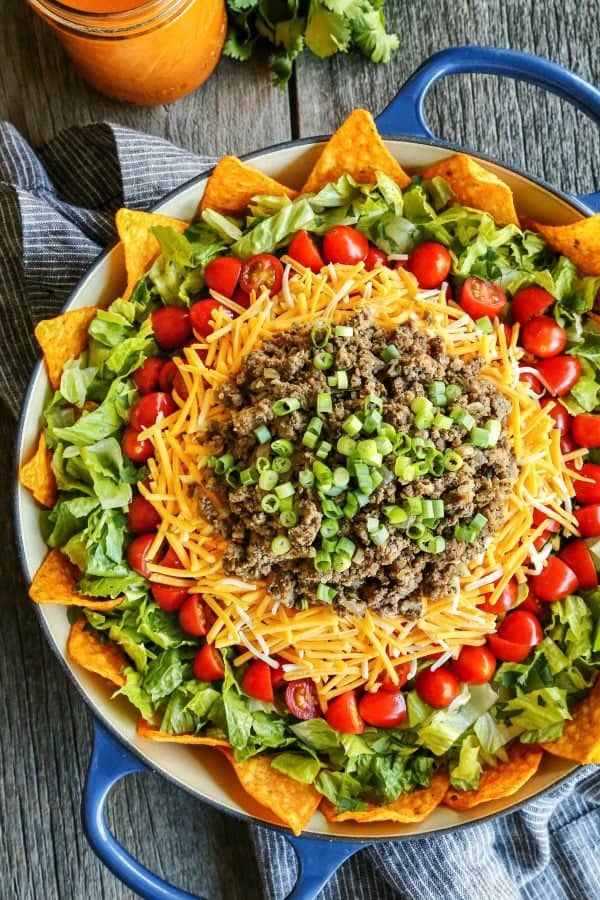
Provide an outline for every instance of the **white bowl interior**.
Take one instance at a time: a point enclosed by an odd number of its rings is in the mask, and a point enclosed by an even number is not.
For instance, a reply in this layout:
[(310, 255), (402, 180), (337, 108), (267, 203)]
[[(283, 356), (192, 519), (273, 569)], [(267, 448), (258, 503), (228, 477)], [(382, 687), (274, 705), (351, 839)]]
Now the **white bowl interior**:
[[(65, 654), (69, 627), (64, 607), (49, 605), (39, 607), (47, 632), (57, 654), (62, 657), (96, 715), (108, 724), (123, 741), (132, 745), (149, 766), (198, 796), (231, 812), (278, 824), (274, 817), (245, 794), (227, 763), (217, 751), (146, 741), (135, 735), (135, 710), (124, 700), (110, 700), (111, 691), (101, 678), (84, 671), (70, 662)], [(421, 835), (475, 821), (506, 810), (544, 790), (576, 768), (574, 764), (546, 755), (538, 773), (513, 797), (484, 804), (464, 814), (441, 807), (423, 823), (411, 826), (381, 823), (360, 825), (353, 823), (329, 824), (320, 813), (316, 813), (305, 834), (361, 839)], [(548, 189), (511, 170), (486, 162), (486, 166), (508, 182), (513, 189), (520, 214), (556, 224), (570, 223), (581, 215), (574, 206)], [(106, 304), (120, 294), (124, 284), (122, 249), (116, 246), (83, 279), (70, 300), (68, 308)], [(299, 188), (319, 152), (321, 142), (272, 149), (252, 158), (251, 163), (268, 174)], [(24, 562), (29, 578), (33, 577), (46, 552), (39, 525), (39, 509), (28, 492), (19, 486), (16, 507), (18, 532), (22, 539)], [(49, 386), (43, 366), (37, 365), (27, 399), (18, 454), (19, 461), (27, 459), (36, 445), (43, 408), (49, 396)], [(417, 171), (453, 153), (447, 149), (403, 140), (391, 140), (386, 143), (395, 157), (410, 171)], [(158, 211), (183, 219), (192, 219), (207, 180), (200, 178), (157, 207)]]

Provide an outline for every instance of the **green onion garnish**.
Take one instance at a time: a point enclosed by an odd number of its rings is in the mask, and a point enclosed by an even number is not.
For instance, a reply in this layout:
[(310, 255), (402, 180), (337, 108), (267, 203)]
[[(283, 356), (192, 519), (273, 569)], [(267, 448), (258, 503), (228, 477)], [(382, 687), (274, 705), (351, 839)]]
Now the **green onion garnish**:
[(275, 492), (278, 498), (281, 500), (285, 498), (293, 496), (295, 493), (295, 488), (293, 484), (289, 481), (275, 487)]
[(446, 387), (445, 383), (441, 381), (432, 381), (428, 387), (428, 397), (433, 404), (438, 407), (445, 406), (447, 402)]
[(215, 460), (214, 466), (214, 470), (216, 474), (222, 475), (227, 473), (234, 465), (234, 458), (232, 454), (225, 454)]
[(379, 429), (382, 423), (382, 415), (378, 410), (374, 410), (366, 414), (362, 427), (366, 434), (371, 434)]
[(377, 546), (382, 546), (388, 541), (389, 537), (389, 531), (385, 525), (381, 525), (377, 530), (370, 535), (372, 542)]
[(292, 463), (290, 459), (282, 457), (278, 457), (274, 459), (272, 466), (273, 471), (279, 474), (284, 474), (290, 471), (292, 467)]
[(317, 394), (317, 412), (320, 414), (324, 414), (332, 412), (332, 398), (330, 392), (322, 392)]
[(333, 484), (333, 474), (331, 469), (325, 464), (319, 460), (315, 460), (313, 464), (313, 468), (312, 470), (319, 486), (326, 484)]
[(352, 566), (352, 561), (350, 557), (346, 555), (342, 554), (334, 553), (332, 563), (334, 571), (338, 572), (342, 572), (346, 570)]
[(332, 444), (327, 441), (321, 441), (316, 452), (317, 458), (323, 460), (327, 458), (332, 449)]
[(433, 418), (432, 425), (440, 430), (447, 430), (451, 428), (453, 424), (452, 418), (448, 416), (441, 413), (437, 413)]
[(381, 359), (386, 363), (390, 363), (394, 359), (398, 358), (400, 354), (399, 353), (398, 349), (395, 345), (391, 344), (385, 347), (381, 353)]
[(407, 537), (412, 540), (419, 540), (428, 532), (424, 524), (420, 522), (412, 522), (407, 528), (406, 533)]
[(342, 510), (333, 500), (323, 497), (321, 501), (321, 505), (324, 516), (331, 518), (338, 519), (342, 518), (344, 514)]
[(354, 332), (353, 327), (344, 325), (337, 325), (334, 329), (334, 333), (336, 337), (349, 337), (353, 336)]
[(322, 536), (327, 539), (335, 537), (339, 531), (339, 524), (337, 519), (324, 518), (321, 523), (319, 531)]
[(314, 355), (313, 360), (313, 364), (316, 369), (322, 371), (326, 371), (331, 368), (334, 362), (334, 357), (329, 351), (323, 350), (318, 350)]
[(281, 556), (287, 553), (291, 549), (291, 544), (288, 538), (284, 535), (277, 535), (273, 540), (271, 544), (271, 549), (272, 553), (276, 556)]
[(488, 316), (484, 316), (475, 320), (475, 324), (480, 331), (485, 334), (489, 334), (493, 333), (493, 326), (492, 322)]
[(358, 435), (362, 428), (362, 422), (356, 415), (352, 414), (346, 418), (342, 425), (342, 429), (351, 437)]
[(475, 427), (475, 419), (467, 411), (460, 407), (453, 407), (450, 413), (451, 418), (465, 429), (470, 431), (471, 429)]
[(239, 487), (241, 483), (241, 480), (239, 471), (236, 467), (232, 467), (226, 472), (225, 477), (226, 482), (230, 487), (235, 488)]
[(301, 404), (297, 398), (293, 397), (285, 397), (278, 400), (273, 404), (272, 408), (275, 415), (280, 416), (287, 415), (299, 409)]
[(319, 549), (316, 553), (313, 562), (315, 570), (319, 572), (326, 572), (331, 570), (332, 564), (331, 554), (323, 549)]
[(375, 440), (371, 439), (359, 441), (354, 454), (356, 458), (372, 466), (380, 466), (383, 461), (382, 455), (379, 451)]
[(330, 326), (326, 323), (321, 323), (314, 326), (311, 330), (310, 334), (312, 343), (315, 348), (324, 348), (331, 338), (332, 330)]
[(316, 594), (316, 598), (321, 602), (331, 604), (337, 593), (336, 589), (321, 582), (317, 587)]
[(271, 440), (271, 434), (267, 426), (263, 424), (259, 426), (254, 429), (254, 433), (259, 444), (264, 444)]
[(313, 472), (305, 469), (306, 470), (301, 470), (298, 474), (298, 480), (301, 486), (305, 488), (309, 488), (313, 486), (315, 479)]
[(257, 457), (255, 465), (258, 472), (261, 473), (266, 470), (270, 468), (270, 461), (268, 457), (264, 456)]
[(340, 454), (345, 456), (349, 456), (355, 451), (356, 447), (356, 442), (350, 436), (344, 435), (338, 439), (337, 446), (337, 450)]
[(281, 512), (279, 518), (281, 525), (287, 528), (290, 528), (296, 525), (298, 518), (297, 513), (292, 509), (286, 509)]
[(258, 472), (256, 467), (250, 467), (245, 469), (240, 472), (240, 480), (242, 485), (245, 486), (256, 484), (258, 480)]
[(459, 385), (455, 384), (451, 384), (446, 387), (446, 397), (448, 402), (452, 402), (459, 398), (462, 393), (462, 389)]
[(350, 475), (347, 469), (340, 466), (341, 467), (336, 467), (333, 473), (333, 484), (337, 487), (345, 488), (348, 484), (350, 479)]
[(277, 456), (289, 458), (294, 454), (294, 446), (291, 441), (284, 439), (277, 439), (271, 443), (271, 449)]
[(346, 537), (342, 537), (338, 539), (336, 546), (336, 553), (344, 555), (352, 558), (354, 554), (356, 549), (356, 545), (353, 541)]
[(260, 488), (265, 491), (270, 491), (277, 485), (279, 478), (278, 474), (272, 469), (267, 469), (260, 474), (258, 483)]
[(407, 512), (398, 505), (389, 505), (382, 508), (391, 525), (398, 525), (404, 523), (407, 519)]
[(445, 451), (444, 456), (444, 466), (447, 471), (458, 471), (462, 467), (464, 460), (456, 451), (450, 449)]
[(269, 514), (273, 514), (278, 511), (280, 507), (280, 503), (278, 499), (274, 493), (269, 493), (264, 496), (261, 501), (261, 507), (263, 511)]
[(375, 516), (368, 516), (366, 522), (367, 532), (371, 534), (377, 530), (379, 526), (379, 518)]

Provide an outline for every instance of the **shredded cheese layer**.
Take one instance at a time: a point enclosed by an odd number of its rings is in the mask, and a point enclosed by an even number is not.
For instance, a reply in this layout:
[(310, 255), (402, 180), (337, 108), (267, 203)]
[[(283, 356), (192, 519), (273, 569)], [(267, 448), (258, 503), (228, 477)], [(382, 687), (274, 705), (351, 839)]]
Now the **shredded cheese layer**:
[[(283, 287), (275, 298), (261, 293), (246, 310), (220, 295), (214, 296), (237, 315), (230, 319), (225, 307), (216, 312), (212, 334), (186, 350), (178, 365), (187, 393), (176, 412), (139, 435), (153, 442), (156, 455), (149, 460), (150, 478), (139, 490), (157, 509), (161, 522), (150, 556), (166, 541), (178, 557), (180, 569), (150, 564), (151, 579), (200, 593), (216, 617), (207, 639), (219, 648), (238, 647), (237, 665), (256, 657), (275, 667), (282, 661), (286, 679), (313, 678), (323, 707), (335, 696), (358, 686), (374, 691), (384, 671), (396, 682), (395, 666), (439, 652), (445, 661), (465, 644), (481, 644), (495, 626), (495, 616), (477, 608), (486, 599), (494, 603), (513, 576), (522, 584), (530, 571), (539, 571), (549, 550), (536, 551), (535, 544), (553, 519), (567, 535), (577, 533), (570, 500), (577, 472), (565, 464), (578, 459), (583, 450), (564, 457), (549, 406), (541, 407), (535, 394), (519, 378), (518, 327), (513, 328), (509, 345), (502, 325), (484, 335), (461, 310), (447, 302), (444, 290), (420, 291), (408, 272), (379, 267), (368, 273), (363, 266), (328, 266), (318, 276), (287, 258)], [(226, 574), (221, 563), (227, 543), (197, 511), (203, 459), (211, 451), (199, 440), (208, 420), (226, 419), (230, 413), (216, 401), (216, 389), (239, 370), (245, 356), (275, 334), (289, 330), (294, 324), (340, 323), (366, 305), (370, 308), (378, 325), (389, 330), (407, 322), (443, 338), (446, 353), (469, 360), (479, 356), (484, 362), (482, 373), (512, 402), (507, 431), (519, 466), (517, 482), (507, 504), (504, 522), (481, 556), (465, 567), (459, 588), (445, 598), (426, 601), (421, 618), (414, 620), (368, 612), (363, 616), (339, 615), (330, 606), (316, 605), (304, 610), (289, 610), (271, 596), (263, 582), (250, 583)], [(543, 516), (534, 526), (534, 509)]]

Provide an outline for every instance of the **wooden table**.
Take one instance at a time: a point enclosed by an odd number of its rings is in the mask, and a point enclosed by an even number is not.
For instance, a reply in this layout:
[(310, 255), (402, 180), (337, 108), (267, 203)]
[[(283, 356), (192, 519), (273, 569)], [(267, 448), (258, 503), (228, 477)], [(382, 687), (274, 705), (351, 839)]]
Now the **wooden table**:
[[(355, 105), (379, 112), (422, 59), (445, 46), (474, 43), (521, 48), (555, 60), (597, 84), (600, 80), (598, 49), (599, 0), (452, 0), (388, 0), (390, 24), (401, 34), (401, 48), (390, 65), (375, 67), (353, 58), (302, 61), (287, 93), (271, 87), (265, 68), (223, 61), (208, 85), (172, 106), (144, 109), (124, 106), (96, 95), (81, 82), (50, 32), (30, 12), (22, 0), (5, 0), (0, 6), (0, 115), (17, 126), (35, 146), (71, 125), (106, 119), (156, 134), (200, 153), (243, 153), (292, 138), (330, 132)], [(114, 900), (133, 896), (97, 860), (83, 837), (79, 815), (82, 782), (90, 751), (90, 715), (41, 636), (16, 559), (8, 500), (1, 522), (0, 673), (3, 718), (0, 734), (0, 897), (15, 900)], [(482, 77), (461, 76), (439, 84), (427, 101), (427, 114), (435, 132), (442, 138), (476, 148), (522, 167), (568, 191), (587, 192), (600, 185), (598, 129), (566, 104), (529, 86)], [(149, 867), (180, 886), (216, 900), (252, 900), (261, 896), (259, 876), (246, 826), (206, 808), (162, 779), (138, 775), (119, 786), (109, 804), (110, 823), (123, 843)], [(10, 498), (14, 423), (5, 407), (0, 416), (0, 436), (5, 464), (0, 470), (0, 496)]]

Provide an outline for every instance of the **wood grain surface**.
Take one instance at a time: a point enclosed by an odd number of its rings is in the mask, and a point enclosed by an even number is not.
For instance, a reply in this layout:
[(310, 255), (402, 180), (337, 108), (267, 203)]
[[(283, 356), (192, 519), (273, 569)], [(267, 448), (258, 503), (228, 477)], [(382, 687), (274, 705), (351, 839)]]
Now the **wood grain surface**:
[[(357, 104), (379, 113), (422, 59), (445, 46), (476, 43), (526, 49), (564, 64), (592, 82), (599, 83), (598, 31), (600, 12), (599, 0), (547, 0), (543, 3), (512, 0), (388, 0), (389, 20), (401, 36), (401, 47), (390, 66), (374, 67), (357, 59), (303, 60), (289, 93), (273, 89), (262, 65), (243, 66), (223, 61), (207, 86), (172, 106), (142, 109), (121, 105), (96, 95), (81, 82), (50, 32), (35, 19), (22, 0), (4, 0), (0, 5), (0, 116), (16, 125), (32, 143), (38, 145), (69, 125), (108, 119), (155, 134), (202, 153), (245, 152), (294, 137), (329, 132)], [(16, 426), (5, 407), (0, 406), (0, 446), (5, 465), (0, 468), (0, 494), (6, 504), (0, 522), (0, 691), (4, 715), (0, 735), (0, 900), (128, 900), (133, 896), (96, 859), (81, 833), (79, 805), (90, 748), (90, 716), (43, 639), (19, 567), (11, 525), (12, 457)], [(436, 86), (426, 104), (429, 123), (439, 137), (493, 154), (567, 190), (589, 191), (600, 186), (599, 130), (568, 105), (529, 86), (483, 77), (459, 76)], [(261, 896), (259, 876), (246, 826), (203, 806), (164, 780), (149, 775), (132, 777), (118, 787), (109, 803), (110, 825), (127, 848), (153, 870), (179, 886), (214, 900), (255, 900)]]

